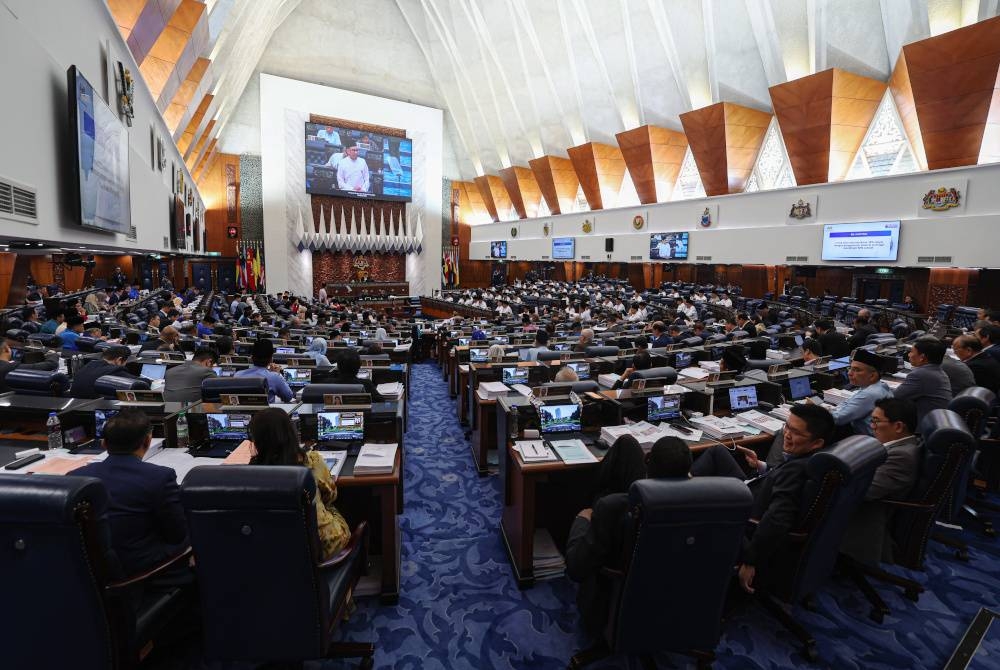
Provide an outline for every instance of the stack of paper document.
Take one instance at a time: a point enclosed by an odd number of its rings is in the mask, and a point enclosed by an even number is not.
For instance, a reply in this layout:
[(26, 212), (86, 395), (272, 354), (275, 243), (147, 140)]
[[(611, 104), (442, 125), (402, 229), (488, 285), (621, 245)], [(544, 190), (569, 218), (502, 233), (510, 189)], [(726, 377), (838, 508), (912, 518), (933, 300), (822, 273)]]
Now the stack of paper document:
[(398, 382), (392, 382), (390, 383), (385, 383), (377, 385), (377, 391), (385, 398), (389, 400), (396, 400), (400, 399), (404, 388), (402, 383)]
[(506, 396), (509, 390), (507, 386), (501, 382), (483, 382), (479, 384), (477, 391), (480, 397), (484, 399), (495, 399), (502, 396)]
[(765, 354), (765, 357), (769, 359), (777, 359), (786, 360), (789, 356), (790, 352), (782, 350), (768, 349)]
[(620, 425), (618, 426), (608, 426), (602, 427), (600, 437), (601, 441), (610, 446), (619, 438), (625, 435), (631, 435), (631, 426), (627, 425)]
[(527, 463), (553, 461), (557, 459), (556, 455), (546, 446), (542, 440), (524, 440), (515, 442), (514, 447), (521, 455), (523, 460)]
[(823, 392), (823, 398), (824, 402), (837, 405), (852, 397), (856, 391), (852, 391), (844, 389), (829, 389), (824, 391)]
[(393, 471), (396, 451), (398, 445), (396, 443), (378, 444), (367, 443), (362, 446), (354, 467), (354, 475), (365, 475), (388, 474)]
[(782, 420), (772, 417), (755, 410), (738, 413), (735, 418), (736, 418), (772, 435), (783, 428), (784, 424)]
[(511, 388), (515, 391), (521, 395), (525, 397), (529, 397), (533, 394), (531, 388), (523, 384), (514, 384)]
[(692, 418), (692, 422), (702, 429), (704, 433), (715, 439), (732, 439), (745, 437), (748, 433), (744, 426), (734, 418), (726, 417), (705, 416), (705, 417)]
[(578, 439), (569, 439), (571, 440), (551, 441), (551, 446), (555, 451), (563, 462), (567, 464), (592, 463), (599, 461), (590, 451), (582, 441)]
[(612, 373), (606, 373), (598, 375), (598, 383), (603, 387), (610, 388), (614, 387), (615, 383), (622, 377), (620, 375)]
[(339, 475), (347, 458), (347, 451), (324, 451), (322, 454), (323, 459), (327, 466), (333, 478), (336, 479)]
[(776, 407), (769, 413), (771, 416), (783, 421), (786, 421), (790, 415), (790, 411), (793, 405), (786, 403)]
[(685, 378), (695, 380), (701, 380), (707, 378), (710, 373), (708, 370), (700, 367), (690, 367), (682, 369), (678, 373), (678, 375)]
[(565, 560), (558, 550), (548, 530), (543, 528), (535, 529), (533, 540), (533, 570), (535, 579), (549, 579), (558, 577), (563, 575), (565, 570)]
[(707, 361), (699, 361), (698, 366), (710, 372), (720, 372), (720, 365), (718, 361)]

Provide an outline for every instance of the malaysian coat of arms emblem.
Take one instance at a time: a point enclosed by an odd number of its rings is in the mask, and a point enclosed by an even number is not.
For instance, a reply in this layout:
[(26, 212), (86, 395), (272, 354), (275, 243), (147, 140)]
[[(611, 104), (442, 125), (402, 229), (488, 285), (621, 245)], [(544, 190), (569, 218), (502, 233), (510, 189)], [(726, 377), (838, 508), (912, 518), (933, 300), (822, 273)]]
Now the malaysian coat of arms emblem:
[(589, 219), (585, 219), (582, 225), (582, 231), (585, 233), (591, 233), (593, 230), (593, 223)]
[(636, 215), (633, 219), (632, 223), (633, 227), (637, 230), (641, 230), (644, 225), (644, 218), (640, 215)]
[(793, 204), (790, 210), (789, 217), (801, 220), (812, 216), (811, 203), (805, 201), (800, 198), (797, 203)]
[(930, 189), (922, 199), (922, 208), (934, 211), (945, 211), (951, 208), (960, 206), (961, 194), (957, 189), (941, 187), (937, 189)]
[(711, 227), (712, 222), (710, 210), (707, 206), (703, 212), (700, 218), (700, 225), (703, 227)]
[(512, 238), (516, 238), (518, 234), (518, 230), (517, 227), (513, 227), (510, 229), (510, 233)]

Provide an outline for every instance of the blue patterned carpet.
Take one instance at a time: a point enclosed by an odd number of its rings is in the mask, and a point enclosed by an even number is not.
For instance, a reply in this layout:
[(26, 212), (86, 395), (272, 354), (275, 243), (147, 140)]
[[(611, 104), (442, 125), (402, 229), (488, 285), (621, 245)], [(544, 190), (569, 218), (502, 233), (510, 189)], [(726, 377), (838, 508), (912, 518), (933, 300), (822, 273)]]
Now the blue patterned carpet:
[[(479, 478), (439, 370), (435, 364), (419, 364), (413, 370), (405, 479), (406, 507), (402, 520), (402, 596), (397, 607), (380, 607), (376, 599), (362, 599), (352, 620), (341, 627), (343, 638), (375, 640), (377, 668), (415, 669), (564, 668), (571, 654), (587, 645), (577, 626), (574, 585), (565, 578), (539, 584), (532, 589), (520, 592), (514, 583), (498, 531), (501, 502), (497, 477)], [(794, 639), (755, 606), (741, 609), (725, 625), (716, 668), (830, 668), (845, 669), (914, 668), (939, 669), (980, 607), (1000, 608), (1000, 542), (979, 541), (970, 533), (972, 560), (966, 564), (953, 561), (940, 545), (931, 545), (925, 573), (914, 573), (928, 589), (915, 604), (885, 587), (877, 587), (893, 611), (880, 626), (867, 619), (868, 605), (847, 581), (835, 581), (819, 595), (814, 613), (798, 607), (796, 616), (816, 635), (821, 662), (810, 664), (799, 655)], [(689, 667), (685, 657), (673, 656), (660, 659), (660, 667)], [(625, 658), (613, 658), (593, 668), (629, 668)], [(323, 668), (344, 667), (330, 661)]]

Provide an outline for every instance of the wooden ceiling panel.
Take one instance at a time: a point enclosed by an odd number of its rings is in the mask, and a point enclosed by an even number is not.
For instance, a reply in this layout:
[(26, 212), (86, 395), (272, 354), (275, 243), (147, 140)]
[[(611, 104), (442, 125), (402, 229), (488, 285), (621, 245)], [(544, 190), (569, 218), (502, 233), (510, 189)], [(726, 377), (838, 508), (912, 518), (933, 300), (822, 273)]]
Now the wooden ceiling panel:
[(511, 201), (502, 180), (493, 174), (474, 178), (475, 183), (481, 195), (487, 211), (493, 221), (497, 222), (508, 213), (511, 207)]
[(1000, 16), (962, 28), (904, 46), (891, 82), (894, 97), (898, 102), (906, 131), (912, 142), (914, 132), (920, 136), (927, 170), (976, 164), (982, 152), (1000, 71)]
[(769, 113), (730, 103), (717, 103), (707, 107), (681, 114), (680, 117), (707, 195), (721, 195), (743, 191), (771, 119)]
[(537, 217), (539, 204), (541, 200), (541, 192), (532, 170), (525, 167), (513, 166), (500, 170), (500, 177), (503, 182), (514, 207), (521, 219)]
[(927, 161), (916, 111), (916, 106), (910, 84), (905, 54), (901, 52), (897, 60), (889, 83), (889, 87), (906, 135), (914, 151), (916, 161), (921, 170), (927, 170)]
[(567, 149), (569, 157), (580, 184), (591, 210), (599, 210), (614, 204), (622, 185), (626, 166), (621, 150), (616, 146), (592, 142)]
[[(145, 80), (154, 98), (159, 98), (171, 76), (178, 77), (171, 85), (179, 85), (179, 77), (187, 77), (187, 72), (176, 72), (179, 63), (199, 23), (207, 23), (206, 5), (196, 0), (183, 0), (177, 4), (166, 24), (162, 25), (151, 46), (141, 57), (136, 56)], [(165, 94), (169, 96), (174, 89), (170, 88)], [(170, 10), (169, 4), (160, 9)]]
[(551, 213), (555, 215), (572, 212), (579, 187), (579, 181), (571, 161), (566, 158), (548, 155), (540, 158), (530, 160), (529, 164), (534, 175), (542, 195)]
[(483, 198), (476, 183), (469, 181), (453, 182), (459, 190), (459, 223), (474, 224), (489, 220), (490, 216)]
[(669, 200), (685, 154), (688, 142), (683, 133), (655, 126), (648, 125), (620, 133), (615, 136), (641, 204), (650, 204)]
[(108, 7), (120, 29), (130, 34), (144, 8), (147, 0), (107, 0)]

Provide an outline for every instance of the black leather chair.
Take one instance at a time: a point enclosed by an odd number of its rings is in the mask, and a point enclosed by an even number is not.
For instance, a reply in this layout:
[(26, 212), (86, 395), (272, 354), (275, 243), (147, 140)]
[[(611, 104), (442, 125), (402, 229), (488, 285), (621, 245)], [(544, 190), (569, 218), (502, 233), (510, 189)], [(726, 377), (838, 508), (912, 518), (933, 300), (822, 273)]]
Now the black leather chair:
[(977, 444), (977, 448), (972, 457), (967, 461), (954, 486), (950, 495), (950, 503), (943, 512), (943, 518), (957, 524), (964, 515), (978, 523), (986, 536), (993, 537), (996, 533), (991, 520), (981, 514), (980, 506), (984, 506), (988, 511), (996, 512), (995, 508), (984, 501), (976, 501), (968, 499), (968, 487), (974, 471), (983, 454), (982, 450), (985, 445), (993, 443), (979, 441), (983, 436), (987, 422), (996, 399), (995, 393), (985, 388), (979, 387), (970, 387), (953, 398), (948, 407), (962, 418)]
[(664, 379), (664, 384), (672, 384), (676, 382), (677, 378), (677, 371), (672, 367), (665, 366), (651, 368), (644, 370), (636, 370), (622, 383), (622, 388), (630, 388), (635, 379)]
[(660, 651), (680, 652), (695, 656), (701, 666), (710, 663), (719, 640), (724, 603), (753, 503), (749, 489), (737, 479), (720, 477), (702, 477), (682, 481), (648, 479), (636, 481), (629, 490), (629, 512), (626, 522), (625, 562), (621, 570), (604, 570), (614, 583), (608, 623), (600, 644), (573, 657), (569, 668), (579, 668), (610, 653), (629, 654), (647, 658)]
[(201, 386), (202, 400), (206, 402), (219, 402), (221, 394), (268, 395), (268, 383), (264, 377), (252, 376), (244, 377), (210, 377), (203, 380)]
[[(159, 591), (136, 598), (136, 589), (149, 578), (188, 558), (190, 549), (144, 574), (125, 579), (108, 544), (107, 495), (102, 483), (94, 478), (67, 476), (31, 476), (0, 474), (0, 564), (11, 577), (4, 590), (5, 621), (0, 630), (0, 641), (4, 646), (3, 668), (72, 668), (80, 670), (137, 669), (144, 651), (174, 618), (184, 614), (193, 602), (188, 592), (180, 589)], [(44, 621), (65, 623), (58, 626), (58, 640), (54, 640), (52, 626), (40, 625)]]
[(539, 351), (537, 355), (537, 361), (543, 362), (548, 361), (556, 361), (562, 359), (563, 354), (570, 354), (570, 358), (575, 359), (580, 359), (585, 357), (584, 353), (564, 351), (553, 351)]
[(7, 339), (16, 341), (21, 342), (26, 342), (29, 336), (28, 332), (20, 328), (11, 328), (6, 331), (5, 335)]
[(852, 436), (810, 456), (807, 467), (808, 477), (799, 506), (800, 515), (788, 536), (785, 546), (769, 559), (766, 565), (758, 566), (754, 584), (758, 599), (803, 645), (803, 653), (809, 660), (816, 660), (815, 641), (809, 633), (775, 598), (791, 604), (797, 603), (812, 596), (826, 582), (833, 570), (848, 522), (869, 488), (876, 469), (886, 458), (886, 448), (871, 436)]
[(70, 381), (66, 374), (58, 371), (47, 371), (16, 368), (6, 375), (5, 379), (7, 387), (16, 393), (26, 395), (63, 397), (68, 393), (70, 386)]
[[(892, 541), (892, 563), (911, 570), (923, 570), (927, 543), (934, 533), (935, 524), (942, 510), (949, 504), (953, 487), (974, 449), (975, 440), (960, 417), (950, 410), (939, 409), (930, 412), (921, 420), (920, 429), (923, 438), (920, 471), (916, 485), (906, 500), (883, 500), (878, 503), (890, 507), (889, 529)], [(852, 561), (845, 561), (849, 573), (872, 606), (870, 617), (879, 623), (889, 611), (887, 605), (863, 576), (868, 576), (902, 588), (907, 597), (915, 602), (924, 589), (919, 582), (887, 571), (877, 566), (866, 565)]]
[(53, 334), (44, 333), (28, 334), (25, 342), (30, 343), (36, 343), (40, 346), (44, 346), (50, 348), (57, 348), (61, 347), (62, 341), (60, 337)]
[(117, 391), (140, 390), (150, 390), (150, 384), (147, 380), (113, 375), (104, 375), (95, 380), (94, 385), (94, 390), (101, 398), (114, 399), (117, 397)]
[(82, 353), (94, 353), (97, 343), (101, 341), (100, 339), (89, 336), (81, 336), (77, 338), (76, 343), (77, 350)]
[(33, 322), (29, 321), (22, 324), (21, 329), (30, 335), (40, 332), (41, 325), (37, 322)]
[[(366, 567), (367, 525), (358, 526), (344, 550), (323, 562), (317, 528), (314, 479), (308, 468), (293, 466), (233, 466), (224, 468), (204, 466), (193, 469), (183, 482), (181, 495), (195, 557), (204, 630), (204, 654), (217, 661), (292, 662), (323, 658), (363, 657), (362, 667), (372, 667), (373, 645), (358, 643), (331, 643), (332, 631), (347, 609), (348, 597)], [(261, 565), (280, 579), (261, 578)]]
[(306, 403), (320, 404), (324, 402), (323, 396), (330, 394), (334, 395), (343, 394), (359, 394), (366, 393), (364, 385), (358, 384), (317, 383), (319, 384), (309, 384), (304, 387), (301, 394), (301, 402)]
[(592, 346), (587, 346), (584, 353), (586, 357), (606, 357), (617, 356), (620, 350), (618, 346), (606, 345), (590, 345)]
[(579, 380), (574, 382), (548, 382), (541, 385), (545, 387), (556, 387), (568, 384), (572, 386), (572, 391), (576, 393), (595, 392), (599, 391), (599, 384), (593, 380)]

